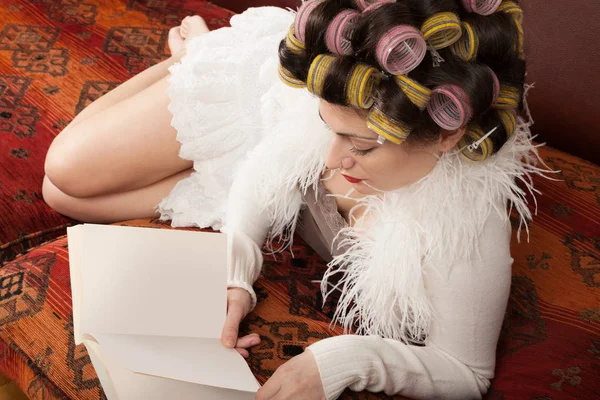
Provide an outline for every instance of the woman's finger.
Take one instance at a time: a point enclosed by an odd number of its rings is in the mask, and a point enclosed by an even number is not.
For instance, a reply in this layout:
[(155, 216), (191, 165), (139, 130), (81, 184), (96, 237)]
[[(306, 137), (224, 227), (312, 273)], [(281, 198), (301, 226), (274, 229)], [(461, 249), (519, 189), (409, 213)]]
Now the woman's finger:
[(236, 347), (241, 348), (248, 348), (259, 344), (261, 340), (259, 335), (254, 333), (238, 338), (236, 345)]
[(249, 357), (249, 353), (246, 349), (242, 348), (236, 348), (234, 349), (245, 358), (247, 358)]
[(221, 340), (224, 345), (229, 348), (234, 348), (237, 341), (238, 333), (239, 329), (239, 325), (244, 316), (243, 307), (234, 302), (231, 302), (228, 308), (226, 319), (222, 332)]
[(278, 374), (279, 368), (256, 393), (256, 400), (267, 400), (271, 399), (277, 395), (281, 391), (282, 387), (282, 383), (279, 378), (280, 374)]

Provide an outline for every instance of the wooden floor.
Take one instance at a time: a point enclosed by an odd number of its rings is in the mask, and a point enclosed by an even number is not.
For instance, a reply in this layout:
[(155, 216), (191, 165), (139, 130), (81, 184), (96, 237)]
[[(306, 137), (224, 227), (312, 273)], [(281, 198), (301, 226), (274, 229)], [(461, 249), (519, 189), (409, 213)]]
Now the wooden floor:
[(4, 376), (5, 375), (0, 374), (0, 400), (29, 400), (18, 387), (11, 380)]

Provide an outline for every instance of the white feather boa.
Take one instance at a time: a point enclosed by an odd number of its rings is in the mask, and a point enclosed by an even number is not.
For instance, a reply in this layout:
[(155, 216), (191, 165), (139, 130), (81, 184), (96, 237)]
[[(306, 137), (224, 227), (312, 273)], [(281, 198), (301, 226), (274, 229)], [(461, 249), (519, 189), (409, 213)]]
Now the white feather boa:
[[(368, 225), (357, 228), (347, 227), (339, 233), (344, 236), (337, 245), (348, 249), (331, 261), (322, 281), (321, 289), (325, 298), (338, 288), (342, 291), (333, 321), (360, 334), (372, 334), (413, 343), (423, 342), (427, 334), (434, 313), (425, 290), (423, 275), (427, 273), (447, 273), (447, 267), (457, 260), (477, 255), (476, 241), (490, 212), (495, 208), (508, 224), (510, 210), (515, 209), (522, 225), (526, 227), (531, 215), (523, 190), (515, 182), (520, 181), (532, 194), (536, 192), (531, 183), (531, 174), (543, 175), (544, 171), (536, 166), (540, 160), (529, 130), (529, 124), (519, 118), (517, 131), (497, 153), (482, 162), (475, 163), (463, 160), (456, 151), (444, 154), (430, 173), (419, 181), (399, 190), (364, 197), (357, 206), (367, 206)], [(290, 244), (301, 204), (299, 188), (305, 193), (310, 184), (317, 190), (331, 136), (317, 114), (318, 100), (305, 92), (276, 85), (262, 100), (264, 124), (270, 132), (264, 134), (266, 141), (255, 148), (249, 158), (255, 160), (255, 168), (259, 168), (260, 183), (256, 188), (256, 194), (269, 212), (271, 227), (268, 243), (282, 235), (285, 243)], [(335, 287), (327, 282), (335, 274), (343, 274)], [(290, 102), (297, 106), (288, 112)]]
[(334, 290), (326, 282), (335, 274), (343, 274), (337, 286), (342, 292), (333, 320), (342, 324), (345, 329), (355, 328), (357, 334), (370, 334), (421, 344), (427, 335), (433, 312), (425, 288), (423, 275), (427, 273), (447, 274), (449, 266), (460, 260), (478, 256), (477, 240), (490, 213), (494, 210), (509, 224), (510, 209), (516, 209), (522, 227), (531, 217), (524, 191), (515, 182), (520, 181), (533, 195), (535, 191), (531, 182), (531, 173), (543, 174), (544, 170), (535, 166), (539, 160), (537, 149), (531, 142), (530, 127), (521, 120), (514, 136), (496, 154), (485, 161), (476, 163), (466, 161), (455, 152), (445, 153), (430, 173), (419, 181), (406, 187), (379, 196), (367, 196), (359, 201), (366, 206), (369, 224), (359, 230), (348, 227), (339, 232), (346, 237), (339, 241), (339, 246), (348, 246), (347, 250), (329, 262), (321, 287), (325, 297)]

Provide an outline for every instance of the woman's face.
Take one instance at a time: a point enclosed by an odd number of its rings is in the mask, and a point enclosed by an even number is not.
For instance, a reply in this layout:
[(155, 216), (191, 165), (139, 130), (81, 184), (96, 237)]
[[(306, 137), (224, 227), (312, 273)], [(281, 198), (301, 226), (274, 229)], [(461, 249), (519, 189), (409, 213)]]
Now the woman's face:
[(438, 157), (447, 145), (443, 147), (441, 138), (438, 142), (418, 146), (405, 143), (397, 144), (386, 140), (382, 145), (377, 143), (378, 135), (369, 129), (366, 124), (366, 114), (362, 117), (355, 109), (331, 104), (321, 99), (319, 109), (321, 117), (332, 132), (333, 139), (327, 155), (326, 167), (333, 170), (337, 169), (353, 186), (356, 191), (366, 195), (379, 193), (379, 191), (391, 191), (413, 183), (428, 174), (436, 164)]

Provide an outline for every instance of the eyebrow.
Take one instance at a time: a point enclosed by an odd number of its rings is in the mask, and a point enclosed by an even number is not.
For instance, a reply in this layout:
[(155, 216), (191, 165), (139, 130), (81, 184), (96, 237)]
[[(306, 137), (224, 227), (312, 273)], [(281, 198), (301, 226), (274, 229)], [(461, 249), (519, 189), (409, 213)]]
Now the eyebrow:
[[(352, 137), (365, 140), (375, 141), (378, 139), (377, 138), (361, 136), (353, 133), (335, 132), (337, 134), (341, 136)], [(323, 118), (321, 114), (320, 110), (318, 110), (319, 116), (326, 125), (328, 125), (326, 121)]]

